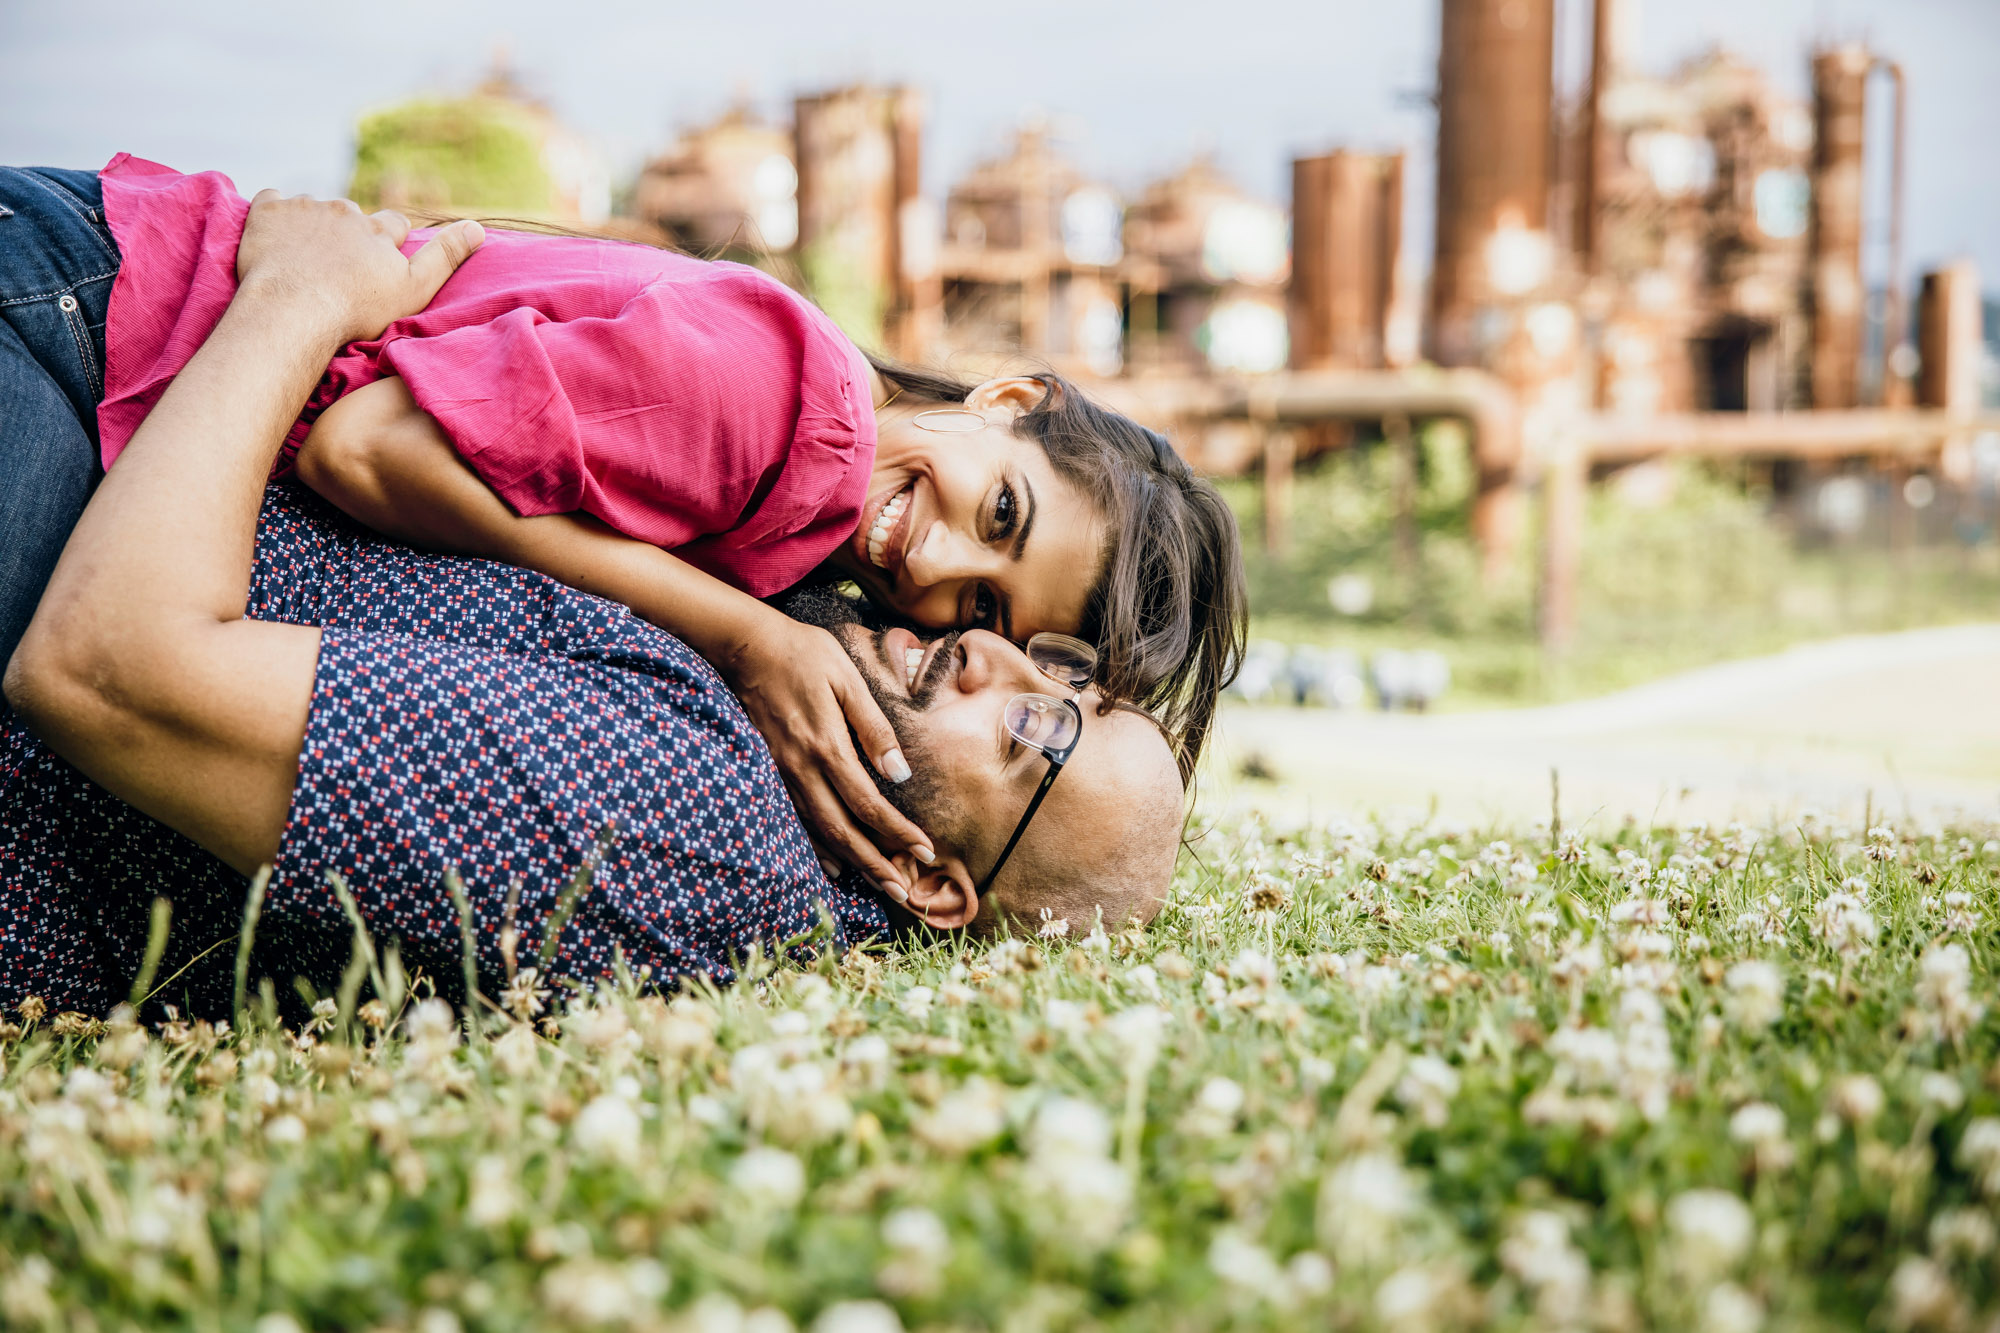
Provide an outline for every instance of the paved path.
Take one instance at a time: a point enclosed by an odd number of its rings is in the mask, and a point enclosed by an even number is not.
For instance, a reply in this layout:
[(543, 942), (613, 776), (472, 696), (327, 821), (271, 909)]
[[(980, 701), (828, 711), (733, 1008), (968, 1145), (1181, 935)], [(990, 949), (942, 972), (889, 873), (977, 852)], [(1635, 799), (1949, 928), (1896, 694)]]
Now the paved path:
[[(1703, 669), (1603, 698), (1533, 709), (1419, 716), (1239, 705), (1227, 707), (1206, 791), (1212, 799), (1288, 815), (1428, 809), (1473, 822), (1546, 817), (1552, 767), (1560, 772), (1565, 819), (1764, 820), (1811, 808), (1859, 819), (1867, 808), (1924, 820), (1962, 813), (2000, 821), (2000, 625), (1975, 625), (1833, 640), (1766, 657)], [(1244, 781), (1234, 775), (1251, 755), (1276, 774), (1276, 782)]]

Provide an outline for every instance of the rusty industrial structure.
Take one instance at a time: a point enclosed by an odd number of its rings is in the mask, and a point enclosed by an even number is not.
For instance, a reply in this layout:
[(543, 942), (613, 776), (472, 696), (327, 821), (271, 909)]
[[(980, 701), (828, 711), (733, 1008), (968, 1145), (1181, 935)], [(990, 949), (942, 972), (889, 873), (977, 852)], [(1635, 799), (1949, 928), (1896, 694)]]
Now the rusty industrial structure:
[[(1415, 428), (1439, 417), (1466, 423), (1477, 477), (1471, 524), (1494, 574), (1522, 539), (1531, 487), (1543, 496), (1543, 629), (1552, 648), (1570, 633), (1584, 489), (1591, 474), (1670, 454), (1773, 461), (1794, 485), (1858, 458), (1961, 475), (1980, 413), (1981, 315), (1978, 274), (1966, 263), (1924, 276), (1913, 322), (1902, 252), (1906, 84), (1900, 67), (1866, 47), (1845, 44), (1810, 52), (1811, 97), (1799, 99), (1726, 51), (1708, 51), (1663, 77), (1638, 69), (1628, 0), (1565, 7), (1591, 24), (1589, 74), (1575, 90), (1557, 87), (1556, 0), (1439, 0), (1435, 222), (1427, 292), (1405, 243), (1406, 153), (1344, 144), (1293, 158), (1290, 210), (1247, 193), (1204, 158), (1127, 196), (1075, 166), (1045, 125), (1033, 124), (934, 199), (921, 177), (923, 103), (909, 89), (854, 87), (797, 98), (789, 128), (737, 111), (682, 138), (641, 173), (632, 209), (688, 248), (761, 262), (807, 289), (862, 341), (901, 357), (988, 368), (1023, 354), (1093, 382), (1096, 393), (1172, 433), (1192, 463), (1214, 472), (1263, 471), (1269, 543), (1281, 550), (1293, 468), (1317, 452), (1380, 437), (1414, 470)], [(1889, 142), (1869, 141), (1871, 98), (1892, 97)], [(1865, 261), (1887, 241), (1881, 307), (1871, 307)], [(1881, 152), (1887, 152), (1888, 199), (1868, 198)], [(1886, 237), (1863, 229), (1872, 216), (1887, 217)]]

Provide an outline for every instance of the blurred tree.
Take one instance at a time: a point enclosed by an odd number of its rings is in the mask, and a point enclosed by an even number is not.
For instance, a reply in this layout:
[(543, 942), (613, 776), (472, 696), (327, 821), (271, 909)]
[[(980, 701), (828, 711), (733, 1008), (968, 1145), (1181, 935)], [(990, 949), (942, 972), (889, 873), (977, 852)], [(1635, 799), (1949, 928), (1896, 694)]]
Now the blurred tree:
[(545, 215), (553, 210), (555, 192), (543, 151), (545, 128), (533, 109), (502, 98), (480, 95), (454, 99), (418, 99), (365, 117), (358, 126), (354, 173), (348, 194), (364, 208), (409, 207), (452, 212)]

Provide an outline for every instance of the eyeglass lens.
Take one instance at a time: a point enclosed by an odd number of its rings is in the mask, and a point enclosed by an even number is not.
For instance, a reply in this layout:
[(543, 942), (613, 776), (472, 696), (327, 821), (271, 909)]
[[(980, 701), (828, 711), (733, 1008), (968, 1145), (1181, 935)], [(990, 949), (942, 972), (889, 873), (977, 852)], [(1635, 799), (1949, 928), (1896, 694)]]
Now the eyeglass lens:
[(1022, 694), (1010, 699), (1003, 714), (1003, 721), (1009, 733), (1021, 743), (1044, 753), (1063, 750), (1076, 740), (1077, 728), (1076, 715), (1060, 701), (1044, 695)]
[(1076, 690), (1082, 690), (1092, 680), (1097, 664), (1097, 653), (1088, 643), (1073, 637), (1051, 632), (1043, 632), (1030, 637), (1026, 650), (1030, 659), (1043, 674)]

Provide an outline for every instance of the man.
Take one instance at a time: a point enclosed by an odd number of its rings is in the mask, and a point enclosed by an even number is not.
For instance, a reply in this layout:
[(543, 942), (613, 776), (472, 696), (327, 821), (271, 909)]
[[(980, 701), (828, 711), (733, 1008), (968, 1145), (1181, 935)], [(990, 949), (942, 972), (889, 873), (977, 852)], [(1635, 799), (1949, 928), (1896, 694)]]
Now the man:
[[(593, 857), (595, 882), (557, 941), (556, 969), (589, 978), (624, 962), (661, 980), (700, 971), (726, 980), (732, 955), (802, 935), (830, 913), (838, 944), (888, 924), (879, 896), (826, 883), (762, 744), (714, 674), (679, 642), (613, 606), (508, 566), (419, 555), (354, 531), (289, 491), (273, 491), (257, 533), (264, 465), (331, 352), (421, 305), (477, 241), (476, 229), (452, 228), (410, 260), (395, 250), (405, 224), (335, 205), (260, 196), (240, 250), (238, 299), (98, 489), (6, 674), (6, 697), (43, 743), (12, 727), (0, 740), (0, 1004), (37, 992), (63, 1007), (100, 1007), (130, 977), (151, 885), (174, 886), (178, 928), (163, 971), (198, 1007), (215, 1008), (242, 904), (243, 874), (272, 863), (257, 966), (330, 984), (347, 961), (349, 932), (327, 872), (345, 877), (374, 933), (403, 939), (409, 957), (443, 979), (453, 975), (459, 927), (441, 878), (448, 867), (463, 876), (473, 904), (483, 978), (501, 975), (503, 928), (517, 927), (531, 955), (580, 865)], [(1065, 690), (1004, 639), (975, 632), (929, 646), (911, 680), (908, 635), (840, 630), (924, 779), (896, 795), (936, 834), (934, 864), (898, 863), (908, 886), (889, 886), (915, 917), (949, 929), (1049, 909), (1070, 919), (1150, 917), (1170, 876), (1181, 813), (1179, 780), (1166, 744), (1147, 718)], [(1067, 727), (1055, 758), (1021, 743), (1001, 722), (1023, 694)], [(1039, 791), (1042, 801), (1009, 856), (1007, 846)]]

